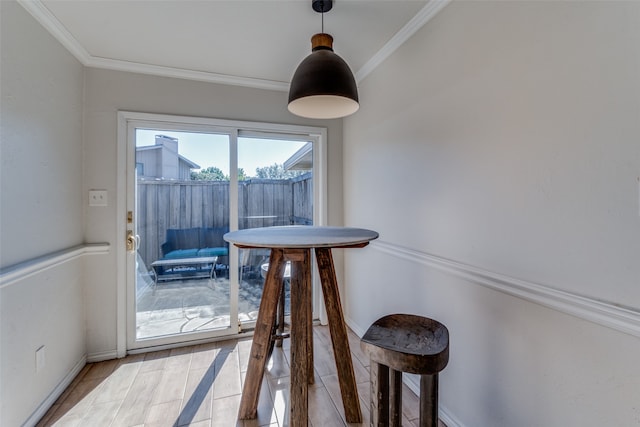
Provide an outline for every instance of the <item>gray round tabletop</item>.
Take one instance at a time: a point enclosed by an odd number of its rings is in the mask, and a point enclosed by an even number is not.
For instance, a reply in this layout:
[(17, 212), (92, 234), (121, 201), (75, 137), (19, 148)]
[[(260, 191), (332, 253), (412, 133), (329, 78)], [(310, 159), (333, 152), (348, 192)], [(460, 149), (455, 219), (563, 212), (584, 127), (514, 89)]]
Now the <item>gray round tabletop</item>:
[(349, 227), (309, 226), (276, 226), (272, 227), (255, 228), (239, 230), (227, 233), (223, 236), (225, 240), (238, 246), (269, 248), (304, 248), (327, 247), (341, 247), (365, 244), (379, 237), (377, 232), (365, 229)]

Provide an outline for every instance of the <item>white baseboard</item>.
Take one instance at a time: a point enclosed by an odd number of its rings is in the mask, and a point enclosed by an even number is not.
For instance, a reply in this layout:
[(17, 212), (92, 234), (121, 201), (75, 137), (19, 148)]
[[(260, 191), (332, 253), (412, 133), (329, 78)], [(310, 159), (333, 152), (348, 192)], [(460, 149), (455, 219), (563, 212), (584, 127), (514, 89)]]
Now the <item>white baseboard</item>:
[(345, 317), (344, 315), (346, 325), (359, 337), (362, 337), (366, 331), (367, 326), (366, 328), (363, 328), (345, 314)]
[[(438, 417), (449, 427), (466, 427), (460, 421), (456, 419), (451, 412), (446, 407), (439, 403), (438, 408)], [(420, 383), (415, 379), (420, 377), (414, 376), (403, 375), (403, 381), (407, 386), (410, 389), (418, 396), (420, 395)]]
[(87, 362), (88, 363), (92, 363), (119, 358), (118, 354), (116, 350), (110, 350), (108, 351), (88, 354), (86, 358)]
[(36, 425), (62, 394), (80, 372), (86, 364), (88, 359), (84, 355), (74, 366), (47, 397), (24, 423), (22, 427), (31, 427)]
[(439, 405), (439, 416), (440, 420), (444, 422), (447, 427), (466, 427), (460, 421), (456, 419), (448, 409), (442, 405)]

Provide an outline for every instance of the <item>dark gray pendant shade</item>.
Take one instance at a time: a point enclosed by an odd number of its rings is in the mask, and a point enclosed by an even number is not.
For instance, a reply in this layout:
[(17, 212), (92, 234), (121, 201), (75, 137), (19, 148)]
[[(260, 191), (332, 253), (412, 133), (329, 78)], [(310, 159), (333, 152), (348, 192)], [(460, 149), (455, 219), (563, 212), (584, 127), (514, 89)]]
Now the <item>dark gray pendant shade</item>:
[(330, 119), (348, 116), (356, 112), (359, 108), (357, 87), (354, 76), (346, 62), (332, 50), (333, 37), (325, 33), (319, 33), (312, 36), (312, 53), (302, 61), (295, 72), (290, 85), (288, 109), (292, 113), (303, 117), (319, 119)]

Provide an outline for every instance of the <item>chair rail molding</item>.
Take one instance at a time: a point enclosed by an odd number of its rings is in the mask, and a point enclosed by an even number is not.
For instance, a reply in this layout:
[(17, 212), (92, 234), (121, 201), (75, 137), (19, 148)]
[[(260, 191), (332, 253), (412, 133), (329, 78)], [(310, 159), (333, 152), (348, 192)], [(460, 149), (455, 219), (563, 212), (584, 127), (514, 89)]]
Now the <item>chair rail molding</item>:
[(85, 255), (100, 255), (109, 253), (110, 247), (109, 243), (97, 243), (93, 244), (82, 244), (51, 253), (20, 263), (0, 269), (0, 289), (7, 287), (29, 277), (59, 265), (68, 261), (76, 259)]
[(476, 284), (520, 298), (573, 316), (635, 336), (640, 338), (640, 310), (584, 296), (486, 270), (434, 255), (408, 248), (387, 241), (377, 241), (372, 243), (371, 247), (386, 254), (413, 262), (419, 263), (454, 275)]

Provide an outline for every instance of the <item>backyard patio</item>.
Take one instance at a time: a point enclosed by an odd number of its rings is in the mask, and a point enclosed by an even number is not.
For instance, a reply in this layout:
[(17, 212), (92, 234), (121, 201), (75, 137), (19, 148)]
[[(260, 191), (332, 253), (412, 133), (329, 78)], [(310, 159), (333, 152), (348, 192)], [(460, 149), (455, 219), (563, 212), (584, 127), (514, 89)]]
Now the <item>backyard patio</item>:
[[(197, 279), (175, 280), (154, 285), (150, 275), (148, 278), (139, 278), (139, 282), (145, 283), (139, 291), (136, 304), (137, 326), (137, 339), (208, 330), (228, 327), (230, 320), (230, 283), (228, 277)], [(260, 274), (245, 274), (239, 288), (238, 310), (240, 322), (256, 321), (264, 280)], [(285, 284), (285, 312), (289, 312), (289, 287)]]
[[(137, 232), (140, 236), (137, 252), (136, 306), (136, 338), (141, 339), (230, 327), (230, 290), (228, 245), (221, 236), (229, 230), (230, 212), (229, 181), (173, 181), (139, 180), (137, 190), (138, 205)], [(312, 173), (306, 173), (290, 179), (251, 179), (238, 182), (238, 229), (278, 225), (312, 224), (313, 208)], [(239, 256), (241, 265), (238, 301), (238, 315), (240, 323), (256, 321), (268, 259), (268, 251), (255, 250), (241, 251)], [(285, 290), (288, 311), (288, 286)]]

